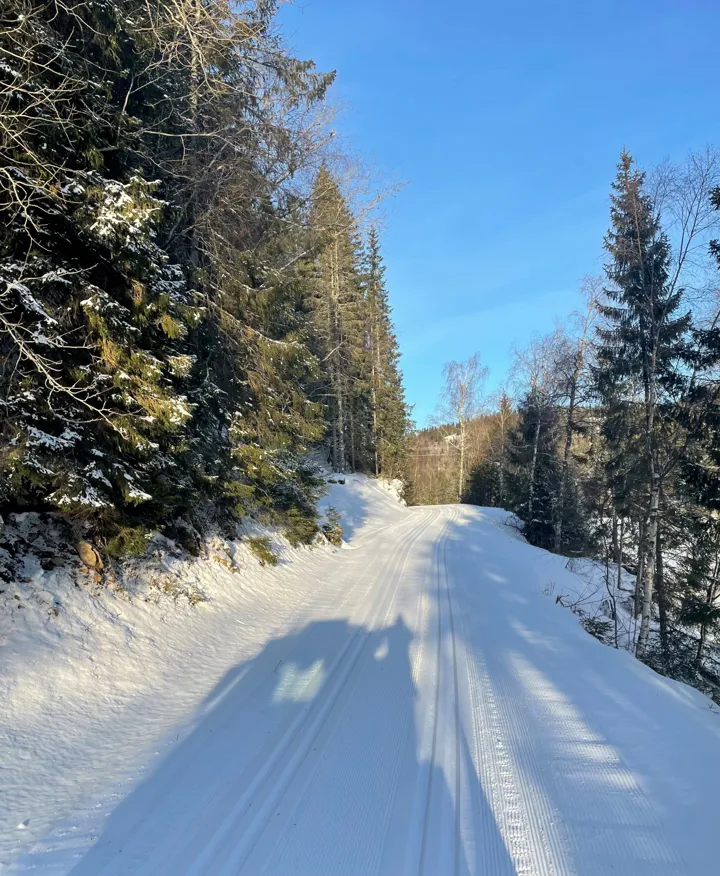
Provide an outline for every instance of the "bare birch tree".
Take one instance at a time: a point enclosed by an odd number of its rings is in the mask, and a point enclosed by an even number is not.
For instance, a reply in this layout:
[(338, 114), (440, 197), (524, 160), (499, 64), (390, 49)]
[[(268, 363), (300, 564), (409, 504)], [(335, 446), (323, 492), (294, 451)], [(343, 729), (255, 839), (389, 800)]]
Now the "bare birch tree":
[(456, 448), (458, 456), (457, 483), (457, 501), (461, 501), (467, 474), (466, 462), (467, 444), (467, 424), (479, 413), (481, 405), (481, 391), (488, 374), (488, 369), (480, 364), (480, 356), (476, 353), (463, 362), (453, 361), (446, 363), (443, 373), (445, 384), (441, 394), (436, 416), (445, 423), (451, 422), (455, 431), (447, 436), (447, 440)]

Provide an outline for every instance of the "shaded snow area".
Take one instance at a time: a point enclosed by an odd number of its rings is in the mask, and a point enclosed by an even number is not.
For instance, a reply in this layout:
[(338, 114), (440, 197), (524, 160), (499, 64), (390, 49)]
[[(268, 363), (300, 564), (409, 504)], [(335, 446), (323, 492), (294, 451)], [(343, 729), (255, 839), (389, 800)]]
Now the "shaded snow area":
[(162, 560), (181, 591), (201, 592), (207, 601), (196, 604), (141, 585), (134, 594), (65, 586), (56, 571), (32, 572), (18, 586), (22, 607), (5, 608), (2, 614), (0, 857), (6, 872), (85, 876), (469, 876), (607, 876), (704, 876), (717, 871), (715, 824), (720, 805), (720, 719), (702, 694), (657, 675), (626, 653), (600, 644), (553, 598), (587, 586), (563, 559), (530, 547), (507, 524), (504, 512), (467, 506), (405, 508), (390, 489), (363, 477), (332, 484), (326, 501), (343, 514), (347, 540), (340, 549), (284, 550), (278, 568), (261, 568), (246, 548), (216, 545), (214, 560)]

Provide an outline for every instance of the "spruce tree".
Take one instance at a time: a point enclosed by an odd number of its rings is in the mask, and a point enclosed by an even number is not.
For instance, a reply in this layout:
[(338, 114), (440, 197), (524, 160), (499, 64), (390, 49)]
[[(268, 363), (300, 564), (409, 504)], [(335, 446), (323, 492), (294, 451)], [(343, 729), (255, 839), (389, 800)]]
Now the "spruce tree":
[(399, 365), (400, 352), (392, 321), (388, 292), (385, 285), (385, 268), (380, 250), (379, 234), (373, 226), (368, 234), (365, 276), (368, 316), (367, 334), (371, 375), (372, 399), (372, 436), (375, 475), (382, 474), (389, 477), (398, 477), (406, 452), (406, 439), (408, 428), (408, 413)]
[(19, 63), (0, 67), (2, 199), (0, 318), (3, 502), (13, 507), (48, 507), (78, 515), (109, 537), (125, 524), (161, 525), (182, 514), (198, 519), (218, 505), (236, 514), (271, 507), (311, 513), (314, 483), (301, 456), (321, 432), (320, 412), (305, 395), (319, 367), (308, 345), (308, 314), (297, 267), (304, 240), (303, 183), (298, 174), (317, 142), (297, 128), (297, 116), (311, 112), (332, 79), (286, 53), (274, 30), (275, 3), (192, 2), (151, 9), (142, 3), (64, 6), (16, 1), (4, 6), (1, 43)]
[(497, 408), (495, 413), (488, 415), (488, 431), (485, 454), (471, 472), (465, 500), (471, 504), (504, 508), (509, 508), (508, 479), (509, 454), (516, 417), (510, 397), (502, 390), (497, 400)]
[(168, 213), (167, 206), (135, 160), (137, 144), (136, 120), (126, 113), (119, 93), (136, 72), (130, 65), (139, 59), (123, 48), (132, 41), (132, 9), (103, 3), (65, 7), (11, 2), (3, 11), (2, 43), (12, 56), (21, 58), (16, 68), (1, 69), (4, 128), (0, 154), (2, 165), (0, 332), (4, 365), (2, 377), (4, 501), (108, 519), (133, 506), (155, 501), (157, 481), (171, 466), (179, 437), (194, 408), (186, 396), (186, 381), (194, 363), (187, 346), (188, 330), (199, 319), (181, 269), (155, 238)]
[(558, 417), (554, 406), (547, 404), (538, 392), (530, 391), (518, 406), (518, 422), (511, 436), (508, 453), (510, 466), (509, 491), (511, 508), (523, 523), (523, 532), (530, 543), (549, 549), (554, 543), (555, 508), (561, 477), (561, 468), (558, 454), (559, 438)]
[(307, 262), (305, 275), (309, 290), (313, 315), (312, 347), (321, 363), (321, 379), (315, 388), (315, 397), (323, 402), (326, 415), (333, 468), (339, 472), (360, 467), (367, 450), (363, 437), (362, 424), (367, 421), (366, 413), (370, 410), (370, 390), (367, 343), (365, 334), (367, 319), (366, 302), (362, 288), (360, 264), (360, 242), (354, 218), (336, 181), (327, 168), (322, 167), (315, 181), (310, 219), (310, 229), (313, 242), (313, 257)]
[(598, 386), (606, 411), (605, 435), (612, 449), (610, 467), (614, 479), (623, 470), (625, 478), (640, 482), (644, 487), (634, 501), (642, 503), (644, 536), (641, 551), (643, 569), (641, 625), (637, 651), (642, 655), (648, 644), (656, 570), (658, 522), (663, 474), (662, 405), (676, 393), (683, 378), (679, 366), (686, 358), (685, 338), (689, 324), (689, 314), (680, 312), (683, 290), (669, 288), (670, 245), (662, 230), (651, 199), (644, 190), (645, 175), (636, 169), (629, 153), (623, 151), (611, 198), (611, 227), (604, 243), (611, 259), (605, 270), (610, 283), (605, 291), (608, 301), (599, 307), (606, 324), (600, 331), (602, 345), (599, 357)]
[[(720, 440), (720, 414), (718, 404), (720, 397), (720, 384), (714, 373), (720, 360), (720, 333), (717, 316), (707, 327), (694, 327), (692, 348), (694, 353), (691, 374), (678, 418), (686, 434), (686, 441), (680, 461), (680, 491), (679, 524), (683, 540), (680, 566), (681, 594), (679, 617), (681, 623), (697, 630), (699, 639), (692, 659), (697, 672), (703, 673), (703, 656), (711, 633), (716, 632), (720, 621)], [(720, 243), (711, 241), (710, 250), (720, 270)], [(711, 193), (711, 202), (720, 210), (720, 188)]]
[[(387, 470), (396, 470), (405, 413), (397, 355), (377, 247), (371, 277), (376, 349), (371, 338), (370, 296), (357, 222), (331, 174), (323, 167), (309, 191), (308, 170), (316, 166), (323, 139), (316, 113), (333, 78), (287, 52), (276, 28), (277, 1), (181, 0), (171, 6), (104, 2), (67, 6), (30, 0), (9, 0), (0, 13), (0, 48), (11, 62), (0, 65), (0, 406), (0, 503), (11, 508), (53, 509), (82, 519), (99, 539), (117, 545), (156, 527), (174, 533), (190, 522), (200, 529), (252, 513), (291, 523), (296, 535), (313, 537), (318, 481), (306, 452), (330, 432), (337, 468), (372, 469), (378, 440)], [(382, 374), (372, 375), (372, 355), (379, 356)]]

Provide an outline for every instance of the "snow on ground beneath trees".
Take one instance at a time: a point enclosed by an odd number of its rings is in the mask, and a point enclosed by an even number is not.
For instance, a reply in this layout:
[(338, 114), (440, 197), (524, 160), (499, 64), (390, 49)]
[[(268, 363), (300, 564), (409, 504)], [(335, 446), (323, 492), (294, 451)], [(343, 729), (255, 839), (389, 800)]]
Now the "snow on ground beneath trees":
[(165, 555), (138, 574), (130, 592), (75, 584), (66, 572), (27, 565), (23, 578), (0, 595), (0, 871), (83, 876), (182, 874), (453, 876), (476, 874), (704, 876), (715, 868), (715, 819), (720, 807), (720, 721), (708, 699), (685, 685), (660, 677), (626, 653), (600, 644), (554, 598), (584, 592), (600, 567), (568, 568), (568, 560), (528, 546), (500, 510), (459, 506), (405, 508), (394, 487), (359, 476), (335, 476), (321, 507), (339, 510), (346, 535), (343, 547), (291, 550), (278, 541), (279, 566), (261, 568), (246, 546), (213, 541), (204, 559), (190, 560)]
[[(226, 669), (251, 657), (271, 637), (279, 637), (297, 621), (298, 608), (314, 603), (318, 578), (337, 551), (331, 547), (291, 549), (283, 539), (275, 538), (273, 548), (281, 555), (277, 568), (262, 568), (247, 547), (212, 541), (208, 558), (194, 560), (165, 557), (147, 567), (129, 594), (88, 585), (77, 588), (66, 570), (44, 572), (38, 563), (29, 560), (25, 578), (6, 586), (0, 581), (0, 724), (0, 870), (54, 827), (59, 816), (83, 808), (82, 825), (71, 829), (80, 849), (89, 842), (114, 806), (150, 764), (186, 734), (213, 702), (205, 701)], [(331, 504), (343, 513), (348, 535), (397, 522), (404, 509), (392, 484), (349, 475), (348, 486), (331, 484), (320, 509)], [(329, 616), (343, 607), (324, 607)]]

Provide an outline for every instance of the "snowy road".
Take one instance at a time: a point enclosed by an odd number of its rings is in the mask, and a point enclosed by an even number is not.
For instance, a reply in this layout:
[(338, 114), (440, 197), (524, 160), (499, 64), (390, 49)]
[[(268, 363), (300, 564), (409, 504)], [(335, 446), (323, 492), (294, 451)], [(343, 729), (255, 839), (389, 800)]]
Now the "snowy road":
[[(207, 699), (203, 715), (180, 742), (149, 768), (109, 813), (93, 845), (67, 870), (75, 876), (368, 876), (513, 876), (606, 876), (704, 876), (717, 871), (714, 825), (720, 806), (720, 720), (696, 692), (658, 677), (627, 655), (602, 646), (578, 626), (576, 618), (542, 593), (551, 584), (561, 590), (565, 563), (527, 545), (502, 523), (500, 514), (464, 506), (411, 509), (355, 527), (348, 547), (326, 562), (311, 594), (295, 607), (289, 629), (228, 670)], [(44, 872), (41, 853), (35, 853), (9, 872)]]

